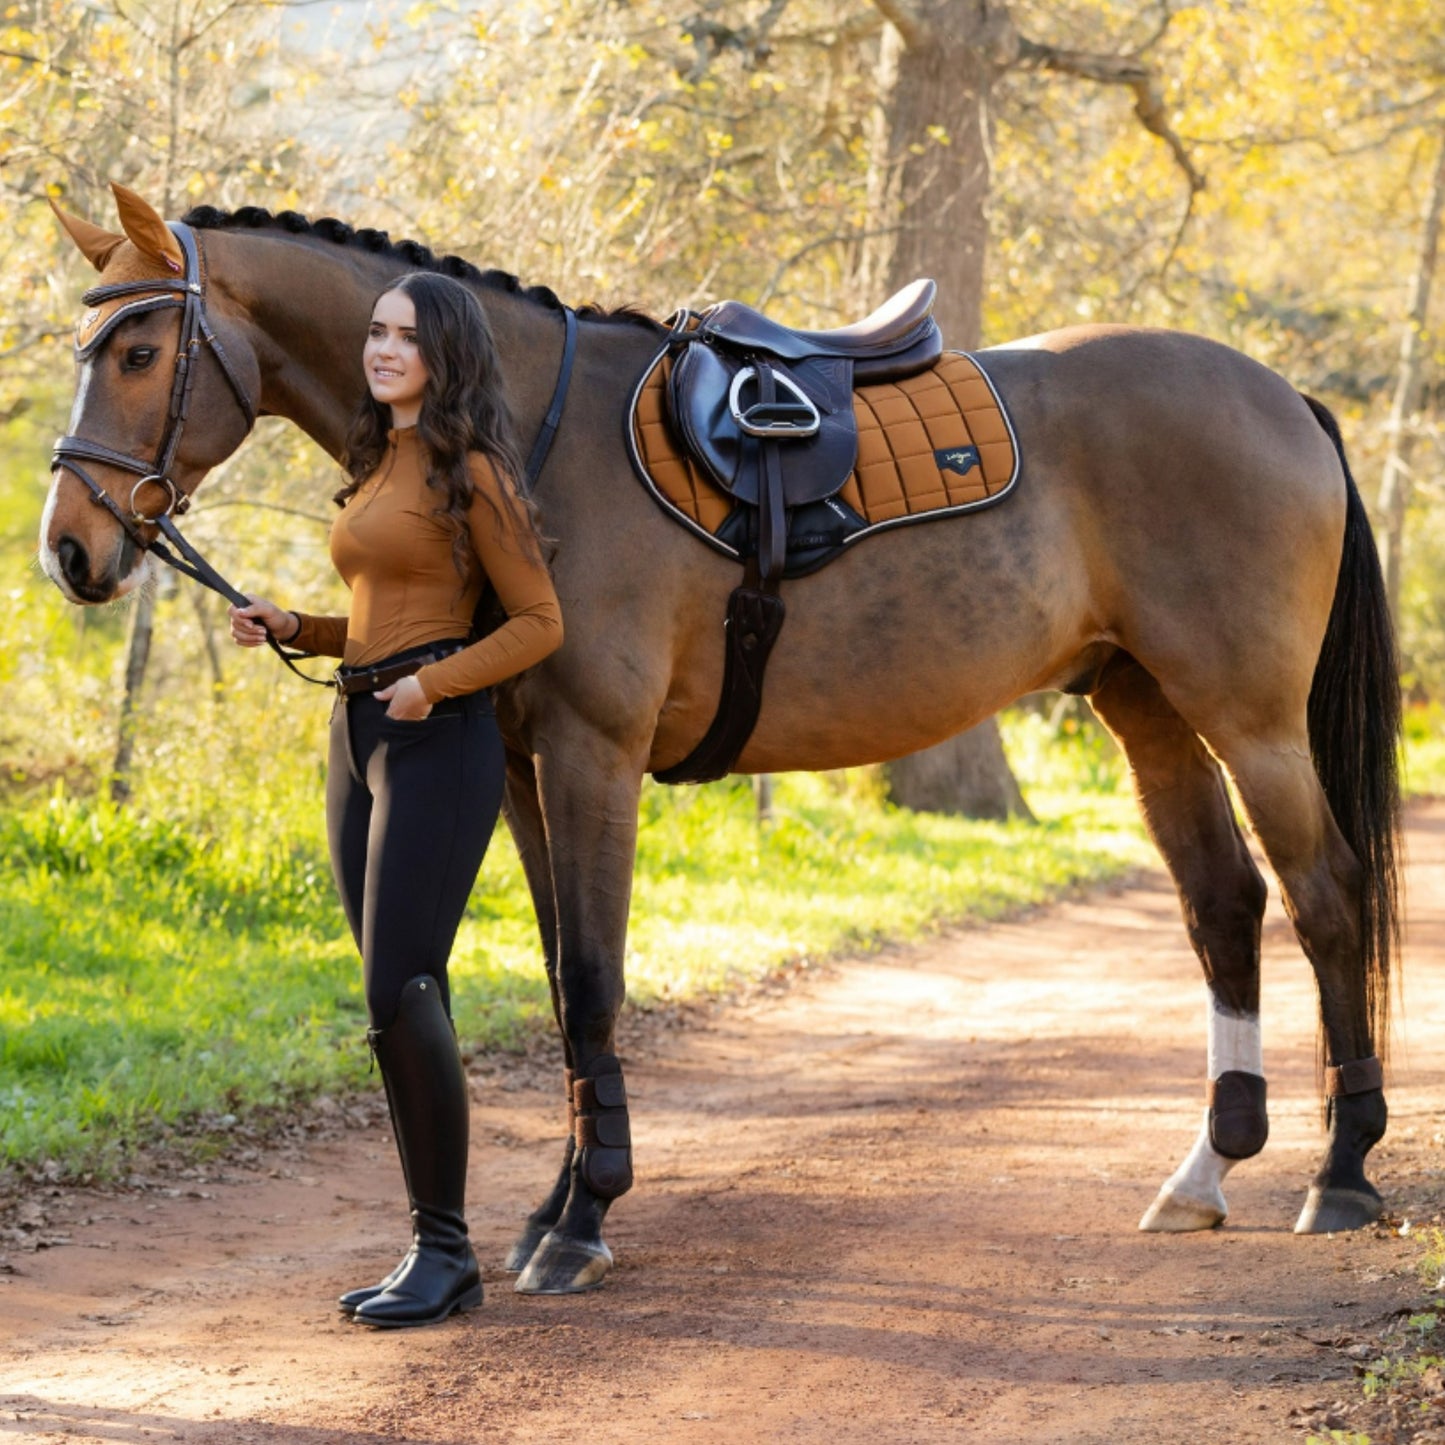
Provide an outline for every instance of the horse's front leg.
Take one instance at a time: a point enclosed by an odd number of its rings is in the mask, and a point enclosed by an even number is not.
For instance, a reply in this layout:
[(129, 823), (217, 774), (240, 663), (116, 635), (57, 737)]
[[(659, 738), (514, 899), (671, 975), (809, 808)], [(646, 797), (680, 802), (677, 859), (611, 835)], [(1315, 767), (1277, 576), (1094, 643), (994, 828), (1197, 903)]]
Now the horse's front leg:
[[(550, 865), (556, 919), (554, 993), (573, 1092), (573, 1135), (558, 1188), (533, 1220), (549, 1223), (515, 1284), (518, 1292), (555, 1294), (587, 1291), (603, 1283), (613, 1259), (602, 1237), (602, 1224), (611, 1202), (632, 1186), (632, 1162), (626, 1090), (615, 1048), (615, 1027), (624, 997), (623, 962), (636, 838), (638, 803), (645, 755), (580, 726), (548, 729), (546, 743), (539, 749), (538, 794)], [(566, 1186), (556, 1217), (548, 1217)]]
[[(557, 974), (558, 957), (556, 901), (534, 760), (524, 752), (508, 746), (504, 813), (521, 861), (537, 917), (553, 1008), (560, 1031), (561, 1012)], [(569, 1192), (573, 1154), (572, 1086), (573, 1074), (569, 1055), (564, 1072), (564, 1089), (566, 1130), (560, 1170), (551, 1192), (531, 1215), (509, 1252), (503, 1269), (511, 1273), (522, 1272), (545, 1235), (558, 1223)]]

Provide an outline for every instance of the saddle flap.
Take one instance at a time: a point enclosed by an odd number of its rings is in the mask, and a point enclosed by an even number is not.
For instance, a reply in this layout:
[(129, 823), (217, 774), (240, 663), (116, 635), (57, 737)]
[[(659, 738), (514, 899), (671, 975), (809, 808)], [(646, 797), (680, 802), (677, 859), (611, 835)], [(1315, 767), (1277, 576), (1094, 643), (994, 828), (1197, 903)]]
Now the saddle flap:
[[(734, 377), (747, 363), (743, 358), (725, 357), (707, 344), (690, 343), (672, 367), (667, 391), (671, 420), (684, 445), (716, 485), (739, 501), (757, 506), (761, 492), (762, 441), (741, 431), (728, 400)], [(769, 443), (781, 447), (784, 505), (792, 509), (836, 494), (852, 474), (857, 455), (857, 434), (853, 416), (851, 364), (843, 359), (818, 357), (786, 368), (786, 375), (817, 407), (821, 421), (815, 435)], [(748, 382), (740, 399), (744, 402), (756, 401), (756, 382)]]

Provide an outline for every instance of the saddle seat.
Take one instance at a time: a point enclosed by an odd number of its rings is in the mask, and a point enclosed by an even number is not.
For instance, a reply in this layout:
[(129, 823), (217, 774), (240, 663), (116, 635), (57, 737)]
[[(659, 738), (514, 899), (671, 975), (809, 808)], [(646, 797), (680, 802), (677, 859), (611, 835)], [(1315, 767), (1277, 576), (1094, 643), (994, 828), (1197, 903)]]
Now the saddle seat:
[(942, 338), (931, 316), (937, 290), (934, 280), (923, 278), (909, 284), (864, 319), (839, 329), (809, 332), (785, 327), (740, 301), (730, 300), (718, 303), (703, 313), (695, 335), (705, 342), (745, 352), (761, 353), (784, 361), (799, 362), (816, 356), (852, 359), (855, 381), (884, 381), (925, 369), (940, 359)]
[(930, 278), (912, 283), (861, 322), (831, 331), (797, 331), (778, 324), (742, 302), (724, 301), (675, 325), (670, 347), (680, 353), (670, 376), (668, 399), (673, 423), (692, 454), (721, 488), (741, 501), (761, 506), (772, 500), (774, 513), (831, 497), (844, 485), (856, 461), (857, 438), (851, 401), (855, 384), (897, 380), (932, 368), (942, 355), (942, 336), (931, 314), (937, 287)]

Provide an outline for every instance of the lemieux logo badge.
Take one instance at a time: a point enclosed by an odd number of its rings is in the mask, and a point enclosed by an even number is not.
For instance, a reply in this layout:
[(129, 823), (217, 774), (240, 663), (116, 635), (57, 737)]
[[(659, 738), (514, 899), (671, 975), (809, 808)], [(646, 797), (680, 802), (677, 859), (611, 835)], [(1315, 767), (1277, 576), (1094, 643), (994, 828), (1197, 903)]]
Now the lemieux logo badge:
[(940, 471), (951, 471), (961, 476), (965, 475), (976, 465), (981, 464), (977, 448), (973, 446), (962, 447), (937, 449), (934, 453), (935, 462)]

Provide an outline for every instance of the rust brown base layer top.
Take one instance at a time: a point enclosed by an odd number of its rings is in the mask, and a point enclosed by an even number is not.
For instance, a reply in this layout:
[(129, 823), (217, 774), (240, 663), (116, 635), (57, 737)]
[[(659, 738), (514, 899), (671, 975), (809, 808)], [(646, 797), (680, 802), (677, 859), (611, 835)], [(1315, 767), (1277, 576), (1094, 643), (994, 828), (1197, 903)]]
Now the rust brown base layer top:
[[(854, 411), (859, 440), (857, 465), (838, 495), (870, 528), (931, 513), (971, 508), (994, 499), (1011, 486), (1017, 474), (1017, 452), (1013, 436), (994, 391), (971, 355), (948, 352), (934, 368), (899, 381), (862, 387), (854, 391)], [(661, 356), (639, 389), (631, 423), (636, 455), (659, 498), (709, 534), (717, 532), (736, 505), (685, 453), (666, 419), (665, 390), (672, 358)], [(980, 461), (962, 474), (938, 466), (936, 452), (975, 447)]]

